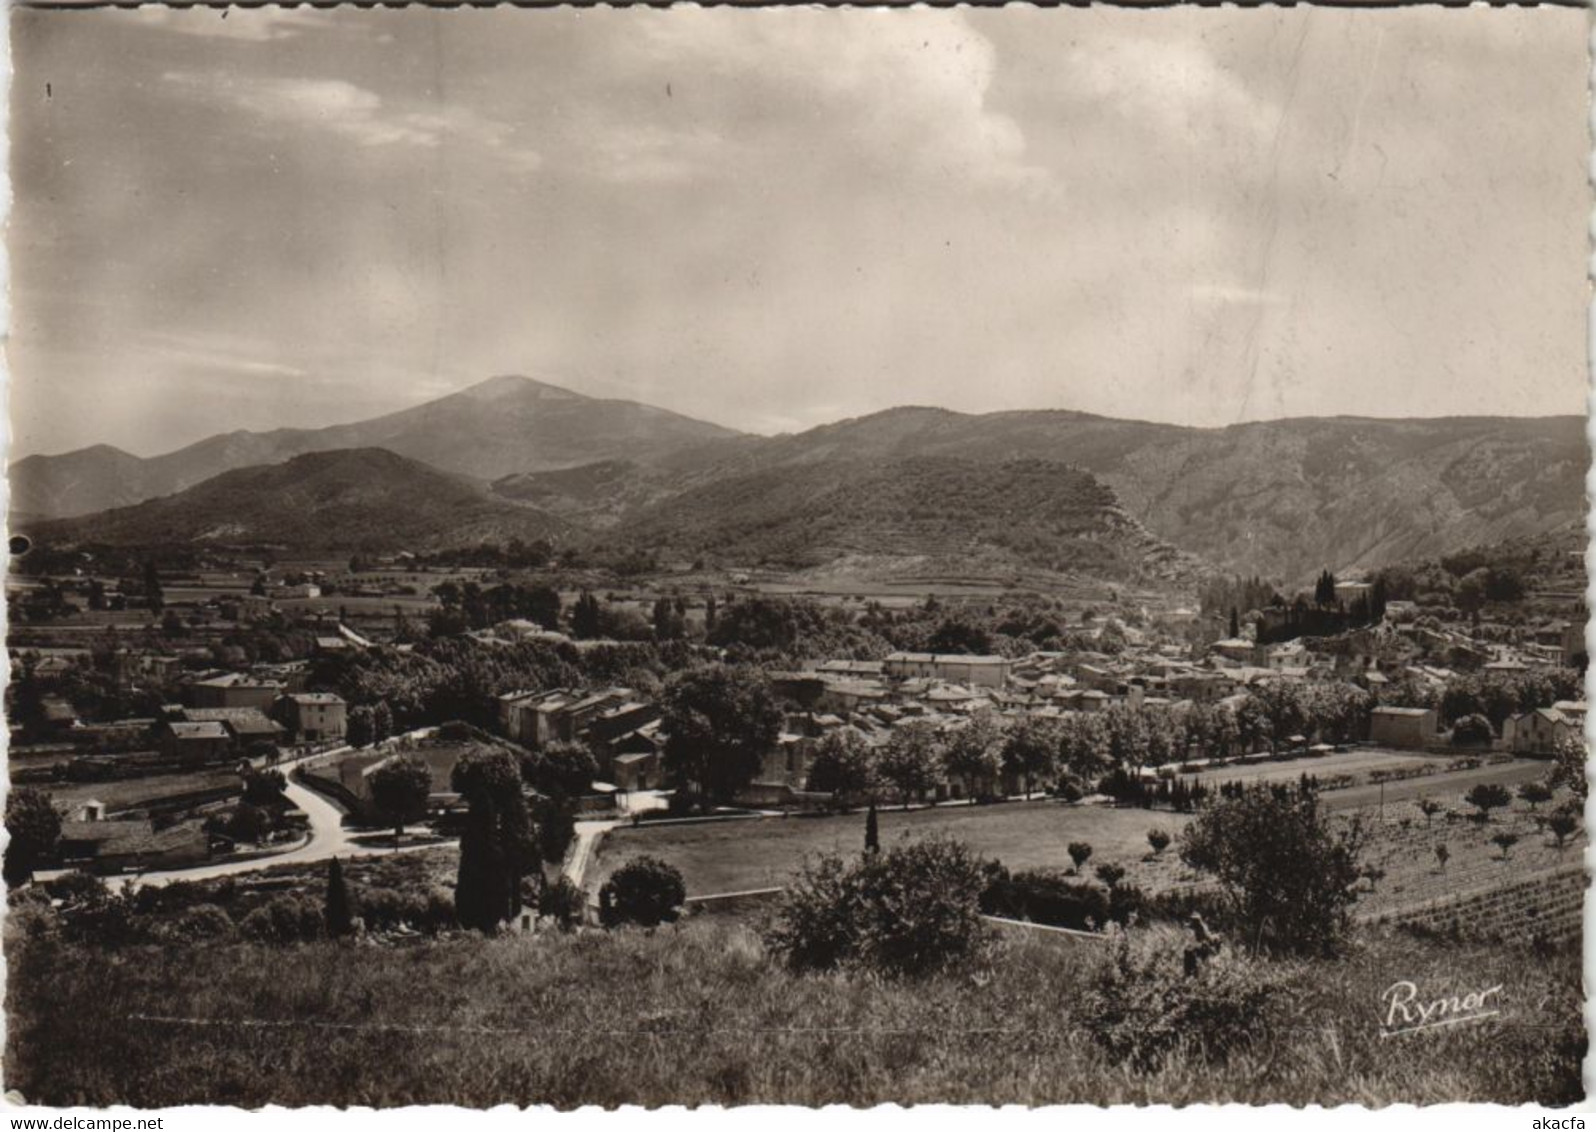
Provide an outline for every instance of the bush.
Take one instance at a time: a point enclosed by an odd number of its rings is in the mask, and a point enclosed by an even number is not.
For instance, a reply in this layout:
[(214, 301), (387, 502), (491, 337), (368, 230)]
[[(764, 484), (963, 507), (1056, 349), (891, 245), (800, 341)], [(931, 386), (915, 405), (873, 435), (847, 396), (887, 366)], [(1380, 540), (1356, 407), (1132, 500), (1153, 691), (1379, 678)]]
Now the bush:
[(1477, 809), (1479, 818), (1482, 822), (1489, 820), (1490, 809), (1505, 807), (1511, 804), (1511, 795), (1505, 787), (1495, 783), (1478, 783), (1470, 789), (1464, 797), (1464, 801)]
[(234, 923), (225, 910), (213, 904), (199, 904), (187, 908), (166, 920), (158, 929), (159, 936), (172, 942), (191, 943), (221, 939), (231, 936), (234, 931)]
[(1456, 721), (1452, 730), (1451, 742), (1456, 746), (1489, 746), (1495, 737), (1491, 722), (1486, 716), (1478, 714), (1469, 714)]
[(1362, 824), (1355, 819), (1338, 829), (1319, 805), (1315, 791), (1269, 785), (1246, 788), (1205, 808), (1183, 833), (1182, 858), (1187, 865), (1216, 875), (1254, 945), (1273, 951), (1330, 954), (1336, 951), (1348, 927), (1350, 906), (1358, 897), (1363, 873), (1358, 859), (1364, 835)]
[(1100, 958), (1080, 1000), (1080, 1016), (1093, 1041), (1117, 1061), (1143, 1073), (1156, 1071), (1177, 1051), (1204, 1062), (1217, 1063), (1256, 1040), (1260, 1031), (1259, 1018), (1282, 980), (1265, 966), (1225, 952), (1203, 964), (1195, 976), (1185, 976), (1180, 948), (1164, 933), (1141, 939), (1135, 946), (1124, 932), (1116, 929), (1108, 953)]
[(999, 875), (990, 878), (980, 900), (981, 911), (990, 915), (1082, 931), (1100, 931), (1111, 919), (1110, 899), (1103, 889), (1095, 885), (1070, 881), (1056, 873), (1041, 871), (1023, 871), (1010, 875), (1004, 870), (999, 870)]
[(257, 942), (281, 944), (314, 940), (320, 938), (324, 930), (323, 911), (315, 901), (300, 897), (281, 895), (275, 897), (246, 915), (239, 925), (240, 932), (246, 938)]
[(644, 856), (627, 863), (615, 872), (600, 890), (601, 921), (607, 928), (629, 923), (650, 927), (675, 920), (686, 897), (685, 887), (681, 874), (673, 867), (655, 858)]
[(1064, 802), (1071, 803), (1079, 801), (1084, 795), (1084, 785), (1078, 777), (1073, 775), (1068, 775), (1059, 779), (1054, 788), (1054, 795)]
[(767, 935), (767, 944), (795, 970), (825, 970), (852, 963), (894, 977), (926, 974), (973, 955), (985, 935), (980, 920), (980, 898), (987, 881), (981, 864), (961, 842), (939, 839), (903, 843), (887, 851), (848, 861), (830, 854), (808, 864), (785, 893), (777, 918)]
[(538, 913), (554, 918), (561, 928), (569, 930), (581, 922), (585, 911), (585, 900), (583, 892), (567, 877), (562, 876), (559, 880), (544, 887), (538, 902)]

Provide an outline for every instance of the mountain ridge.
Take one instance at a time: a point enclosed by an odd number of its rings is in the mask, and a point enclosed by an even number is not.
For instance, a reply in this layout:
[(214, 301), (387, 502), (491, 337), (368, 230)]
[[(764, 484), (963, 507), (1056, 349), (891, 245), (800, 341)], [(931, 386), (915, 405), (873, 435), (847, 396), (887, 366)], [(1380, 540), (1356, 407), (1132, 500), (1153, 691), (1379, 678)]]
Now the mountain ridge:
[(30, 533), (41, 542), (126, 544), (207, 543), (218, 545), (285, 545), (295, 549), (338, 550), (450, 547), (474, 542), (558, 538), (570, 532), (569, 524), (540, 510), (494, 498), (474, 483), (378, 447), (306, 453), (277, 464), (232, 469), (176, 494), (89, 516), (48, 521), (35, 526)]
[(730, 429), (636, 401), (593, 397), (521, 375), (499, 375), (436, 399), (365, 420), (310, 429), (235, 430), (216, 434), (157, 457), (138, 457), (102, 444), (54, 456), (29, 456), (10, 465), (13, 510), (48, 518), (75, 517), (176, 493), (234, 468), (274, 464), (307, 452), (379, 446), (450, 472), (486, 481), (509, 473), (579, 465), (604, 455), (649, 461), (680, 447), (742, 435)]
[[(233, 431), (149, 461), (100, 445), (86, 467), (55, 466), (50, 479), (31, 456), (13, 465), (13, 515), (49, 514), (101, 492), (124, 507), (193, 487), (201, 470), (280, 465), (284, 449), (381, 448), (474, 483), (496, 504), (539, 511), (551, 522), (612, 542), (679, 544), (659, 515), (717, 540), (779, 524), (819, 492), (835, 492), (840, 478), (916, 460), (956, 460), (995, 491), (985, 469), (1023, 459), (1073, 467), (1095, 478), (1153, 539), (1231, 573), (1266, 575), (1292, 585), (1325, 567), (1352, 571), (1541, 533), (1585, 516), (1584, 476), (1590, 464), (1583, 419), (1576, 416), (1389, 418), (1354, 415), (1247, 422), (1205, 428), (1103, 417), (1068, 409), (964, 413), (932, 406), (901, 406), (771, 437), (739, 433), (639, 403), (598, 399), (518, 375), (500, 375), (431, 402), (365, 421), (318, 430)], [(727, 522), (760, 501), (771, 510), (756, 523)], [(783, 476), (808, 487), (810, 494), (774, 490)], [(873, 489), (891, 495), (892, 485), (871, 478)]]

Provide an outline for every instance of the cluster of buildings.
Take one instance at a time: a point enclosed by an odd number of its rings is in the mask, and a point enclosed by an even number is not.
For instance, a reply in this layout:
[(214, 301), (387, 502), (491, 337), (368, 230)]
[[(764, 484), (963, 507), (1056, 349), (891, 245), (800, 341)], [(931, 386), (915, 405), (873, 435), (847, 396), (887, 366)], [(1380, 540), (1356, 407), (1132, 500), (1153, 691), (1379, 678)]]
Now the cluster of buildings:
[(564, 689), (510, 692), (497, 698), (498, 726), (505, 736), (522, 745), (535, 750), (553, 743), (580, 743), (592, 750), (604, 782), (627, 792), (662, 788), (664, 738), (660, 728), (661, 708), (627, 687), (614, 687), (591, 691)]
[[(1419, 626), (1404, 616), (1403, 602), (1388, 602), (1385, 622), (1330, 638), (1307, 638), (1267, 645), (1245, 636), (1217, 641), (1203, 649), (1129, 630), (1123, 647), (1113, 652), (1036, 652), (1022, 658), (898, 651), (880, 660), (830, 659), (771, 675), (773, 689), (784, 710), (784, 725), (750, 792), (750, 801), (781, 802), (803, 791), (814, 754), (827, 733), (848, 727), (872, 744), (885, 743), (896, 728), (915, 721), (954, 730), (978, 712), (1051, 717), (1106, 711), (1116, 705), (1180, 709), (1194, 703), (1239, 706), (1251, 688), (1266, 682), (1341, 683), (1372, 693), (1401, 680), (1441, 690), (1463, 672), (1511, 672), (1568, 663), (1583, 643), (1579, 626), (1560, 625), (1537, 632), (1535, 642), (1515, 647), (1483, 644), (1457, 630)], [(535, 748), (554, 742), (584, 743), (593, 750), (605, 782), (628, 791), (663, 787), (661, 710), (629, 688), (516, 691), (498, 699), (499, 729), (516, 743)], [(1509, 719), (1496, 746), (1517, 754), (1547, 754), (1559, 735), (1579, 733), (1585, 704), (1567, 702)], [(1370, 714), (1370, 740), (1388, 748), (1422, 749), (1446, 742), (1433, 709), (1377, 707)], [(497, 638), (519, 638), (521, 631), (514, 625), (489, 631)], [(1555, 636), (1555, 647), (1538, 644)]]

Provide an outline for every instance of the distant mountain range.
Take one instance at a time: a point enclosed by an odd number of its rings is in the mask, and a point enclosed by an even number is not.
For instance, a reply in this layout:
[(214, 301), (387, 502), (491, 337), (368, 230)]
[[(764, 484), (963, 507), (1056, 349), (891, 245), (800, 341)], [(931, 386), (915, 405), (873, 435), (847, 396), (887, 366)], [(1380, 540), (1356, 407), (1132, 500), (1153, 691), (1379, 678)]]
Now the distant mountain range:
[(206, 543), (221, 545), (278, 545), (305, 550), (409, 548), (421, 549), (561, 537), (571, 530), (566, 522), (534, 508), (492, 498), (479, 485), (383, 449), (367, 448), (305, 454), (281, 463), (227, 471), (178, 494), (89, 516), (38, 523), (29, 530), (39, 541), (123, 545)]
[(365, 421), (316, 429), (288, 429), (220, 434), (165, 455), (143, 459), (105, 444), (55, 456), (29, 456), (10, 465), (12, 512), (31, 518), (58, 518), (89, 514), (179, 492), (232, 469), (277, 463), (310, 452), (380, 447), (451, 473), (487, 480), (513, 473), (561, 468), (619, 456), (640, 463), (695, 443), (736, 436), (734, 431), (637, 402), (591, 398), (521, 376), (499, 376), (429, 403)]
[[(11, 466), (14, 519), (80, 514), (171, 495), (159, 503), (38, 529), (52, 537), (124, 542), (163, 530), (219, 539), (213, 476), (246, 467), (283, 491), (299, 476), (378, 475), (369, 452), (348, 463), (281, 461), (315, 451), (381, 448), (405, 457), (404, 488), (448, 504), (459, 517), (455, 534), (445, 509), (423, 506), (415, 524), (394, 523), (391, 541), (478, 542), (480, 530), (539, 530), (576, 540), (592, 537), (714, 563), (889, 574), (958, 563), (1148, 578), (1183, 576), (1199, 564), (1296, 582), (1327, 566), (1339, 572), (1537, 535), (1584, 518), (1588, 459), (1583, 418), (1294, 419), (1207, 429), (1103, 418), (1069, 411), (1020, 411), (973, 415), (909, 406), (779, 437), (755, 437), (633, 402), (594, 399), (523, 377), (500, 377), (425, 405), (353, 425), (219, 436), (165, 456), (145, 460), (104, 446), (56, 457), (30, 457)], [(319, 530), (317, 496), (295, 495), (301, 516), (273, 525), (269, 498), (250, 511), (256, 529)], [(222, 496), (238, 494), (246, 480), (229, 480)], [(347, 501), (356, 484), (347, 484), (329, 498)], [(422, 485), (419, 474), (452, 473)]]

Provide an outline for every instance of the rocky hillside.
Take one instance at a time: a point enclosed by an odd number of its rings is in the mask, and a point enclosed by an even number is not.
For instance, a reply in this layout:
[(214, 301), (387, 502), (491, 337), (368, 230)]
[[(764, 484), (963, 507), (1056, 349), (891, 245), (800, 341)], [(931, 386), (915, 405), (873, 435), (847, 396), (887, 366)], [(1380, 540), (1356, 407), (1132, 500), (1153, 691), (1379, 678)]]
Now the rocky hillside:
[(905, 408), (763, 441), (744, 439), (676, 453), (631, 493), (658, 492), (661, 471), (681, 490), (745, 476), (809, 475), (817, 466), (944, 456), (991, 468), (1019, 457), (1066, 463), (1089, 471), (1115, 492), (1121, 505), (1158, 538), (1232, 572), (1272, 576), (1292, 585), (1327, 567), (1340, 571), (1439, 555), (1468, 546), (1533, 536), (1583, 518), (1589, 456), (1581, 418), (1452, 418), (1406, 421), (1343, 417), (1251, 423), (1220, 429), (1193, 429), (1062, 412), (1012, 412), (971, 416), (934, 409)]
[(629, 515), (622, 529), (627, 540), (660, 553), (726, 567), (774, 567), (798, 571), (849, 572), (878, 579), (917, 576), (988, 578), (1042, 573), (1129, 582), (1178, 581), (1194, 576), (1199, 564), (1154, 537), (1121, 507), (1112, 490), (1089, 473), (1059, 462), (1031, 459), (989, 463), (947, 456), (876, 460), (830, 459), (732, 475), (711, 481)]

